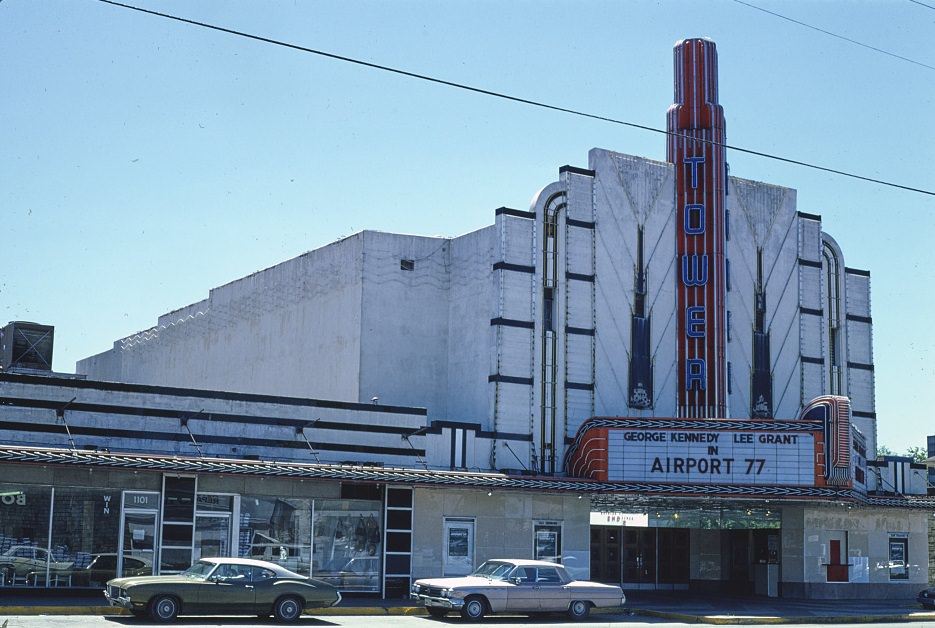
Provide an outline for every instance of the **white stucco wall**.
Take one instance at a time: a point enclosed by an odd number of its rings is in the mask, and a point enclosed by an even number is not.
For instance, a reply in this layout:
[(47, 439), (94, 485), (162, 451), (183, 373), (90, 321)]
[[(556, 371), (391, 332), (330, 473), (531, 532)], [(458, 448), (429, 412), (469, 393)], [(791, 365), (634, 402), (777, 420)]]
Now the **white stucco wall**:
[(331, 399), (358, 402), (362, 306), (362, 254), (365, 234), (359, 234), (211, 290), (206, 300), (160, 317), (155, 327), (115, 342), (113, 350), (78, 362), (77, 372), (98, 380)]
[(751, 379), (753, 371), (753, 337), (757, 283), (758, 250), (760, 252), (762, 281), (766, 296), (766, 315), (765, 326), (770, 338), (770, 365), (772, 373), (772, 417), (788, 419), (795, 418), (805, 400), (801, 399), (799, 381), (799, 306), (800, 302), (797, 230), (796, 193), (791, 189), (732, 177), (727, 198), (730, 224), (730, 237), (727, 248), (730, 265), (730, 289), (727, 294), (731, 323), (730, 339), (727, 345), (727, 355), (732, 367), (732, 382), (729, 413), (732, 418), (747, 418), (751, 416)]
[[(589, 154), (589, 167), (595, 171), (594, 196), (596, 231), (596, 286), (595, 415), (657, 416), (676, 416), (675, 329), (675, 244), (674, 170), (670, 164), (602, 150), (594, 149)], [(627, 407), (630, 341), (634, 283), (637, 261), (637, 226), (644, 226), (644, 264), (647, 281), (646, 315), (652, 318), (651, 337), (654, 377), (654, 407), (643, 410)]]
[[(486, 430), (491, 429), (489, 406), (489, 394), (490, 356), (495, 353), (494, 334), (490, 322), (496, 315), (492, 267), (497, 258), (496, 229), (492, 226), (462, 236), (451, 241), (451, 265), (449, 308), (447, 323), (447, 388), (438, 392), (446, 397), (445, 415), (449, 420), (477, 424)], [(517, 240), (522, 242), (522, 234), (518, 234)]]
[[(364, 245), (362, 249), (363, 263), (360, 342), (359, 399), (369, 400), (376, 396), (381, 404), (410, 405), (418, 399), (421, 406), (429, 408), (433, 417), (445, 417), (447, 410), (448, 307), (450, 283), (450, 240), (446, 238), (429, 238), (369, 231), (363, 233)], [(400, 263), (404, 260), (412, 263), (412, 270), (403, 270)]]

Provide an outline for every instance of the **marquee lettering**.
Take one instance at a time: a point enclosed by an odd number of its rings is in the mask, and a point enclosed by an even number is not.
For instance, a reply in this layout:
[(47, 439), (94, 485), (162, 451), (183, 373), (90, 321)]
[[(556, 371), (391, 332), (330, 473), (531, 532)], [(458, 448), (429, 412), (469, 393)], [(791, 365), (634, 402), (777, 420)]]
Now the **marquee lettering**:
[(698, 189), (698, 176), (699, 166), (704, 163), (705, 159), (704, 156), (697, 156), (695, 157), (685, 157), (683, 160), (685, 164), (690, 166), (691, 185), (692, 189)]
[[(708, 281), (708, 255), (686, 254), (681, 258), (681, 274), (682, 284), (687, 287), (704, 287)], [(686, 203), (684, 207), (683, 230), (685, 236), (702, 236), (705, 232), (705, 205), (697, 203)], [(685, 310), (685, 333), (688, 338), (697, 339), (704, 339), (706, 335), (706, 323), (707, 313), (704, 305), (689, 305)], [(695, 389), (705, 391), (707, 383), (707, 371), (705, 359), (689, 358), (685, 362), (685, 390), (689, 391)], [(691, 189), (697, 189), (699, 173), (705, 161), (705, 156), (690, 156), (683, 159), (690, 177)]]
[(705, 335), (705, 308), (702, 306), (689, 306), (686, 310), (686, 336), (693, 338), (703, 338)]
[(688, 474), (692, 473), (709, 474), (731, 474), (734, 458), (706, 458), (684, 457), (667, 457), (663, 459), (656, 457), (653, 462), (650, 473), (672, 473), (677, 474), (681, 473)]
[(686, 235), (703, 235), (705, 232), (705, 206), (702, 204), (687, 204), (684, 209), (684, 231)]
[(683, 284), (690, 287), (695, 286), (702, 286), (707, 283), (708, 273), (708, 259), (707, 255), (697, 256), (699, 255), (684, 255), (682, 258), (682, 276)]
[(706, 367), (705, 360), (701, 359), (686, 359), (686, 389), (691, 391), (696, 383), (699, 390), (705, 390), (706, 384)]
[(684, 39), (675, 45), (675, 90), (673, 104), (667, 112), (667, 129), (670, 133), (666, 158), (674, 167), (674, 210), (677, 337), (677, 413), (679, 418), (719, 418), (727, 415), (726, 287), (725, 186), (727, 180), (725, 147), (726, 139), (723, 109), (718, 102), (716, 49), (714, 43), (706, 39)]

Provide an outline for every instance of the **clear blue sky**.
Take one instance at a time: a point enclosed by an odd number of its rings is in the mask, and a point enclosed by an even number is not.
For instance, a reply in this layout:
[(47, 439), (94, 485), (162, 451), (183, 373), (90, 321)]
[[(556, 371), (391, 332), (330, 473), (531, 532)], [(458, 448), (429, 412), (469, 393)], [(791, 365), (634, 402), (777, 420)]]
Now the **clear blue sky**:
[[(72, 372), (77, 360), (107, 350), (115, 340), (154, 325), (158, 316), (204, 298), (215, 287), (364, 229), (453, 237), (486, 226), (499, 206), (528, 209), (531, 197), (566, 165), (586, 167), (588, 150), (594, 146), (664, 161), (664, 135), (480, 95), (140, 13), (93, 0), (3, 0), (0, 4), (0, 264), (0, 321), (27, 320), (55, 326), (55, 371)], [(521, 1), (353, 0), (213, 1), (127, 0), (138, 6), (301, 46), (662, 130), (672, 96), (672, 45), (682, 37), (709, 36), (718, 43), (721, 95), (729, 144), (928, 190), (935, 189), (935, 51), (935, 0), (821, 1)], [(926, 400), (933, 386), (935, 336), (932, 332), (935, 198), (729, 150), (731, 175), (797, 188), (799, 211), (822, 215), (824, 229), (842, 245), (846, 266), (871, 271), (879, 442), (897, 452), (923, 445), (935, 429)], [(753, 8), (750, 4), (807, 24), (810, 28)]]

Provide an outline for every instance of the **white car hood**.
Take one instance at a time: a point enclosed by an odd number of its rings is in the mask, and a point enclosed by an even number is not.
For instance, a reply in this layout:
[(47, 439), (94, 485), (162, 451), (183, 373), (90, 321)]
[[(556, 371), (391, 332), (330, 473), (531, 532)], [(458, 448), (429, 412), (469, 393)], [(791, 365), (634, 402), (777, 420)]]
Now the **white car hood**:
[(507, 583), (502, 580), (494, 580), (486, 577), (472, 576), (465, 576), (461, 577), (443, 577), (417, 580), (416, 584), (433, 587), (444, 588), (455, 588), (463, 586), (470, 587), (477, 587), (503, 585)]

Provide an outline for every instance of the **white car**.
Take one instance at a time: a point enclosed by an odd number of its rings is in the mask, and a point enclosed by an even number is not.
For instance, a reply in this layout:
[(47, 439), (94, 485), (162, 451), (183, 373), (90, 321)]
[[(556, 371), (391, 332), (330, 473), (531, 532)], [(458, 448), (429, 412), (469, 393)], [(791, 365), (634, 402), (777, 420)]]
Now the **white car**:
[(0, 574), (5, 574), (6, 578), (12, 582), (14, 577), (23, 577), (32, 574), (40, 574), (44, 577), (47, 569), (54, 573), (61, 573), (70, 572), (73, 566), (73, 561), (68, 562), (55, 560), (45, 548), (28, 545), (20, 545), (12, 547), (0, 556)]
[(620, 586), (573, 580), (562, 565), (549, 562), (520, 559), (497, 559), (487, 561), (470, 575), (462, 577), (419, 579), (412, 585), (411, 598), (423, 603), (428, 613), (433, 617), (439, 618), (451, 611), (458, 611), (466, 620), (477, 621), (490, 613), (532, 613), (565, 612), (573, 619), (585, 619), (592, 608), (611, 608), (624, 606), (626, 599)]

